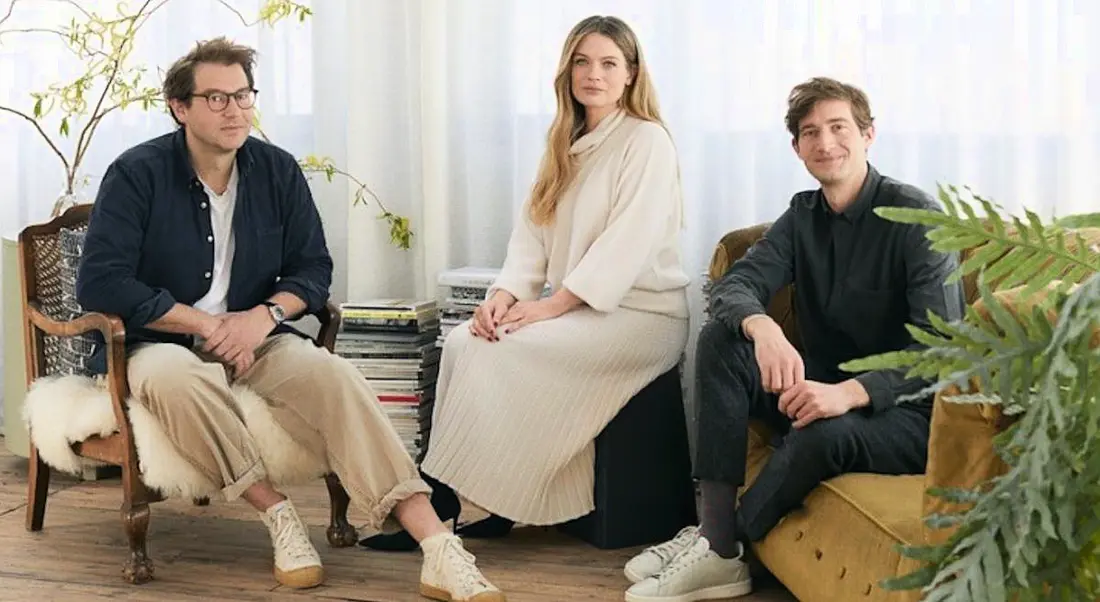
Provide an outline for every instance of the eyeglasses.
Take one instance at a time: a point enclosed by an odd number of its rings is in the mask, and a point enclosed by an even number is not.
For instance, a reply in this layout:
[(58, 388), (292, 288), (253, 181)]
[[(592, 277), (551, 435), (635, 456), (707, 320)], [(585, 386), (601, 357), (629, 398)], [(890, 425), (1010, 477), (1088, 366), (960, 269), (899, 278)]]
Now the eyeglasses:
[(250, 109), (254, 104), (258, 90), (252, 89), (247, 90), (243, 90), (230, 94), (222, 92), (194, 93), (190, 96), (205, 98), (209, 108), (215, 112), (220, 112), (225, 110), (228, 106), (230, 98), (233, 98), (237, 105), (241, 109)]

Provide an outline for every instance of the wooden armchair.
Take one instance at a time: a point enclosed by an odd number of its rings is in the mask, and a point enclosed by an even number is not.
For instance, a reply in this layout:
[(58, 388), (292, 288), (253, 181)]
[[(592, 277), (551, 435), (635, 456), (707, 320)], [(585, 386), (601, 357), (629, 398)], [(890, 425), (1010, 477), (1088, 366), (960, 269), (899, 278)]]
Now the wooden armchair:
[[(105, 381), (117, 430), (108, 436), (94, 435), (70, 445), (77, 456), (121, 467), (123, 498), (121, 514), (130, 549), (123, 568), (124, 580), (137, 584), (153, 579), (153, 564), (146, 552), (146, 535), (150, 518), (149, 503), (166, 499), (160, 491), (149, 488), (143, 483), (130, 413), (124, 323), (118, 316), (86, 311), (73, 320), (72, 299), (67, 299), (59, 239), (63, 231), (86, 231), (91, 204), (74, 206), (48, 223), (26, 227), (19, 236), (19, 246), (28, 387), (41, 377), (57, 376), (68, 372), (58, 353), (67, 340), (96, 331), (102, 334), (106, 347), (108, 370)], [(32, 430), (31, 438), (26, 529), (39, 532), (43, 526), (51, 468), (40, 456)], [(331, 499), (330, 523), (326, 537), (333, 547), (353, 546), (358, 538), (355, 528), (346, 521), (349, 497), (336, 475), (329, 472), (323, 476)], [(330, 304), (315, 314), (321, 325), (315, 344), (332, 350), (340, 323), (340, 313)], [(204, 505), (209, 499), (196, 498), (194, 503)]]

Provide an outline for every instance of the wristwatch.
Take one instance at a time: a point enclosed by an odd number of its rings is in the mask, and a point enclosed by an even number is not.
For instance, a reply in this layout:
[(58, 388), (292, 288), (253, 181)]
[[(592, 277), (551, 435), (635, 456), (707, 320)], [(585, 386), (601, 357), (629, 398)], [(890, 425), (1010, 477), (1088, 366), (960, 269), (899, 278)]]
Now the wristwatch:
[(267, 308), (272, 318), (277, 326), (286, 320), (286, 314), (284, 308), (277, 303), (270, 301), (264, 301), (263, 303)]

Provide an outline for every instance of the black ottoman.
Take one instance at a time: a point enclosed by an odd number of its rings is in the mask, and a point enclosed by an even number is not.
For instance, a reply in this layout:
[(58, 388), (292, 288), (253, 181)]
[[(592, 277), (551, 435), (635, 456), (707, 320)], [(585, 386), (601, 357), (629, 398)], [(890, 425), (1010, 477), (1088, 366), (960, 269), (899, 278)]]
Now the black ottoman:
[(648, 385), (632, 398), (596, 439), (594, 500), (596, 509), (590, 514), (558, 526), (561, 530), (600, 549), (612, 549), (657, 543), (670, 539), (684, 526), (697, 523), (694, 488), (679, 367), (675, 367)]

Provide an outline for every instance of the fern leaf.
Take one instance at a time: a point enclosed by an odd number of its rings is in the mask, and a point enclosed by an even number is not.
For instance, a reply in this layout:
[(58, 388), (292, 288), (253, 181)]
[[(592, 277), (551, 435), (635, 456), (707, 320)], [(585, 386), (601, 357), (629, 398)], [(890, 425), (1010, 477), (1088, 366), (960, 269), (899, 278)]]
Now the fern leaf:
[(979, 404), (998, 405), (1002, 405), (1002, 398), (998, 396), (982, 393), (977, 394), (966, 394), (946, 396), (942, 399), (947, 402), (957, 404), (970, 404), (975, 405)]
[(1017, 216), (1011, 216), (1014, 225), (1016, 234), (1018, 235), (1023, 243), (1029, 245), (1032, 243), (1030, 230), (1026, 224)]
[(995, 262), (999, 259), (1003, 257), (1012, 250), (998, 241), (989, 241), (980, 247), (965, 261), (955, 271), (960, 275), (969, 274)]
[(1046, 247), (1047, 242), (1046, 229), (1043, 224), (1041, 218), (1033, 211), (1025, 209), (1025, 214), (1037, 240)]
[(950, 194), (948, 194), (949, 189), (953, 193), (958, 193), (954, 186), (945, 186), (941, 184), (937, 184), (937, 195), (947, 214), (952, 217), (957, 217), (957, 212)]
[(1004, 208), (978, 195), (974, 195), (976, 201), (980, 203), (986, 215), (986, 221), (991, 225), (993, 233), (1001, 237), (1006, 235), (1005, 223), (1003, 219), (1000, 215)]
[(1054, 221), (1058, 226), (1069, 229), (1090, 228), (1100, 228), (1100, 213), (1091, 213), (1087, 214), (1083, 214), (1067, 216)]
[(984, 577), (985, 599), (993, 601), (1007, 600), (1005, 588), (1005, 574), (1003, 560), (999, 549), (992, 535), (991, 534), (982, 541), (981, 560), (980, 568)]
[(887, 220), (902, 223), (922, 225), (932, 227), (956, 223), (956, 217), (939, 211), (906, 207), (883, 207), (875, 207), (872, 212)]
[(946, 545), (924, 546), (912, 546), (900, 544), (894, 547), (900, 555), (917, 560), (929, 562), (942, 560), (950, 550), (950, 546)]
[(931, 582), (936, 573), (936, 569), (935, 565), (928, 565), (907, 574), (894, 578), (884, 580), (880, 582), (880, 587), (887, 591), (898, 590), (909, 590), (921, 588)]
[(1021, 285), (1033, 280), (1036, 274), (1050, 259), (1049, 255), (1043, 253), (1042, 251), (1031, 246), (1026, 246), (1027, 252), (1021, 256), (1022, 261), (1019, 265), (1011, 266), (1012, 270), (1010, 274), (998, 285), (1004, 289), (1013, 288)]
[(841, 370), (852, 373), (858, 373), (872, 371), (897, 369), (911, 366), (917, 363), (922, 357), (922, 353), (918, 351), (903, 350), (901, 351), (887, 352), (842, 363), (838, 366)]
[(976, 502), (981, 499), (982, 493), (980, 490), (967, 489), (955, 487), (933, 487), (928, 489), (927, 494), (941, 498), (953, 504), (971, 504)]
[(1007, 342), (1014, 345), (1019, 344), (1026, 340), (1027, 334), (1019, 322), (995, 296), (983, 277), (979, 276), (977, 286), (981, 300), (991, 316), (993, 321), (1001, 332), (1005, 333)]
[[(941, 529), (955, 527), (961, 524), (965, 519), (966, 515), (961, 513), (952, 513), (948, 514), (940, 513), (933, 513), (924, 518), (924, 523), (931, 529)], [(908, 547), (902, 553), (911, 558), (929, 561), (937, 559), (943, 550), (943, 546), (937, 546), (933, 547)], [(932, 554), (932, 550), (939, 550), (939, 552)], [(928, 557), (930, 554), (936, 558)]]
[(1006, 254), (990, 265), (985, 268), (986, 278), (995, 287), (999, 281), (1010, 272), (1016, 269), (1019, 264), (1027, 259), (1033, 251), (1025, 247), (1016, 246), (1010, 249)]

